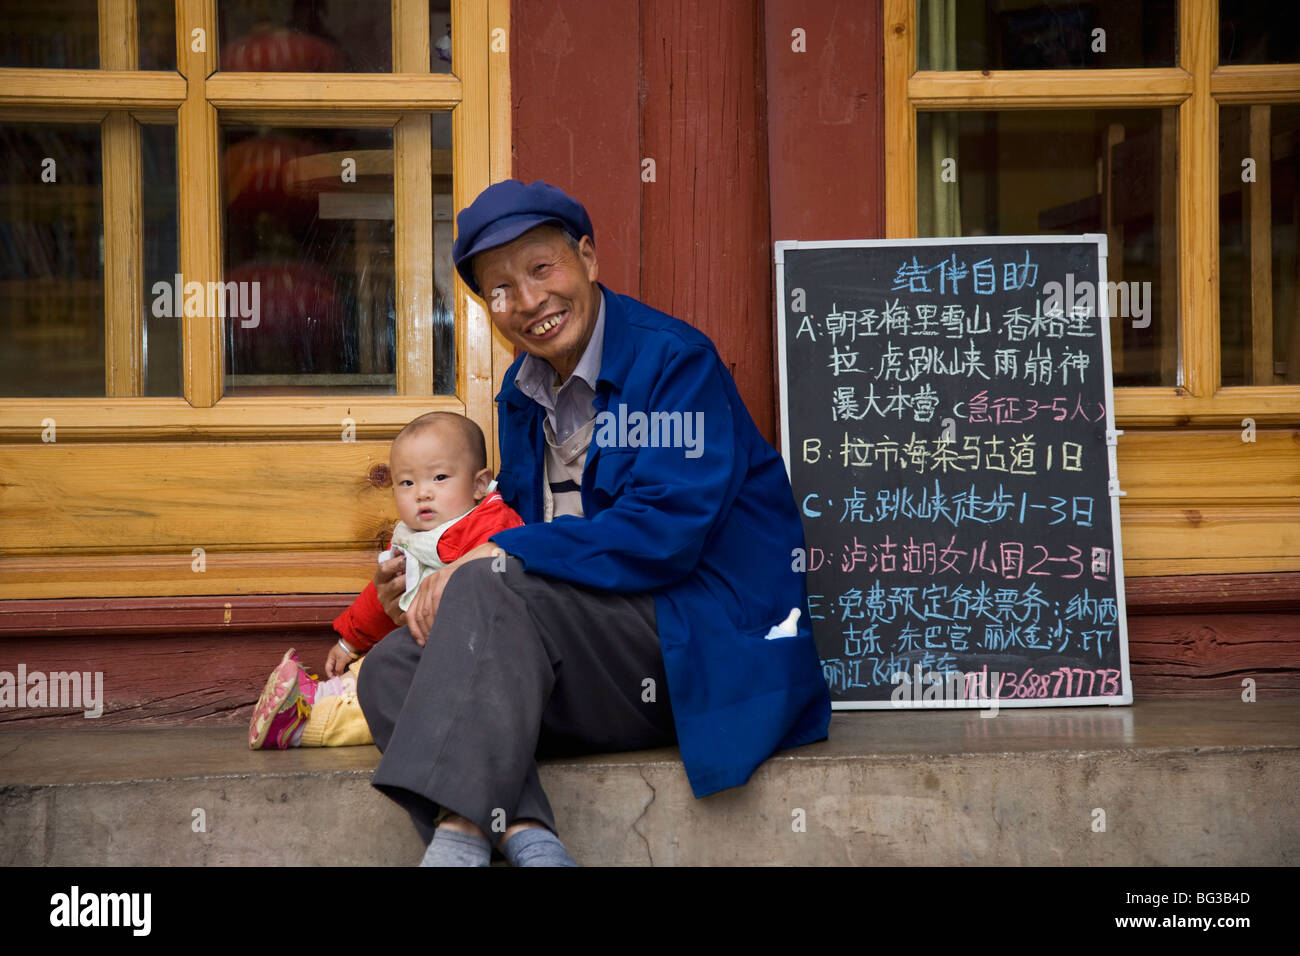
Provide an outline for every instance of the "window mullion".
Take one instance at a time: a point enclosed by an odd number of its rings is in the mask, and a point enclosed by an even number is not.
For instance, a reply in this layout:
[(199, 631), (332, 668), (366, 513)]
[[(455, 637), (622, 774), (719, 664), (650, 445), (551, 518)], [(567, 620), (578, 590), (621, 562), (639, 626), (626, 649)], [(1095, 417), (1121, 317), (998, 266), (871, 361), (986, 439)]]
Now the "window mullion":
[(1218, 61), (1218, 3), (1201, 0), (1181, 0), (1179, 18), (1181, 66), (1192, 76), (1192, 95), (1179, 106), (1179, 208), (1180, 314), (1182, 325), (1183, 388), (1193, 396), (1213, 397), (1221, 382), (1219, 307), (1218, 107), (1211, 92), (1211, 75)]
[(890, 238), (908, 238), (917, 236), (917, 156), (915, 108), (909, 98), (908, 83), (915, 70), (916, 26), (914, 0), (885, 0), (884, 77), (886, 86), (884, 139), (886, 191), (886, 236)]
[[(489, 42), (492, 46), (489, 56), (489, 83), (491, 130), (489, 180), (495, 183), (512, 177), (510, 66), (506, 50), (497, 46), (498, 29), (508, 36), (510, 28), (510, 0), (489, 0)], [(495, 393), (514, 358), (513, 347), (501, 334), (492, 333), (492, 389)], [(493, 404), (493, 434), (489, 446), (490, 465), (494, 470), (499, 466), (496, 426), (496, 408)]]
[[(489, 183), (488, 175), (490, 154), (489, 125), (482, 120), (489, 112), (488, 79), (488, 6), (480, 0), (452, 0), (453, 65), (463, 84), (463, 98), (453, 112), (453, 203), (457, 210), (465, 208)], [(479, 422), (491, 421), (493, 410), (492, 353), (492, 327), (486, 312), (456, 275), (457, 391), (465, 403), (467, 416)]]
[[(400, 395), (431, 395), (434, 386), (433, 333), (435, 280), (434, 276), (432, 170), (432, 137), (428, 114), (406, 114), (399, 119), (394, 130), (395, 254), (396, 318), (396, 392)], [(395, 73), (429, 74), (431, 64), (429, 5), (419, 0), (392, 0), (393, 68)]]
[[(143, 341), (143, 224), (141, 139), (137, 123), (126, 110), (111, 110), (101, 124), (103, 181), (104, 262), (113, 266), (104, 270), (105, 338), (105, 395), (109, 397), (140, 396), (144, 392)], [(111, 70), (136, 70), (138, 66), (137, 6), (135, 0), (98, 0), (100, 67)]]
[(975, 71), (923, 71), (912, 74), (908, 82), (908, 95), (913, 105), (923, 109), (943, 110), (960, 109), (1048, 109), (1150, 107), (1177, 105), (1188, 96), (1191, 79), (1182, 68), (1130, 68), (1126, 69), (1046, 70), (997, 71), (990, 73)]
[(1211, 90), (1220, 105), (1233, 104), (1251, 104), (1262, 102), (1273, 104), (1300, 102), (1300, 64), (1250, 64), (1215, 68), (1211, 76)]
[[(220, 235), (221, 207), (218, 163), (219, 137), (217, 110), (207, 99), (206, 79), (217, 69), (215, 0), (176, 0), (177, 69), (187, 79), (187, 95), (178, 112), (177, 136), (178, 176), (179, 263), (183, 282), (213, 283), (222, 279)], [(221, 317), (187, 316), (182, 321), (184, 395), (193, 407), (211, 407), (221, 396), (224, 353)]]

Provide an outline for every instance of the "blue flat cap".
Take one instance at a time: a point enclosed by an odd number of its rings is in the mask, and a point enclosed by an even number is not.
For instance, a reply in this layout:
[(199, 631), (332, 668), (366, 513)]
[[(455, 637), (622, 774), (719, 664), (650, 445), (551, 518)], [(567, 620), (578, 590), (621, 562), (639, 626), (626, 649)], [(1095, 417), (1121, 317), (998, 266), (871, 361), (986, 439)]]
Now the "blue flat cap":
[(457, 235), (452, 252), (455, 267), (468, 287), (477, 295), (482, 295), (472, 273), (472, 260), (477, 254), (510, 242), (537, 226), (549, 223), (564, 229), (576, 239), (595, 235), (591, 221), (584, 207), (562, 190), (540, 180), (527, 184), (511, 178), (491, 185), (457, 216)]

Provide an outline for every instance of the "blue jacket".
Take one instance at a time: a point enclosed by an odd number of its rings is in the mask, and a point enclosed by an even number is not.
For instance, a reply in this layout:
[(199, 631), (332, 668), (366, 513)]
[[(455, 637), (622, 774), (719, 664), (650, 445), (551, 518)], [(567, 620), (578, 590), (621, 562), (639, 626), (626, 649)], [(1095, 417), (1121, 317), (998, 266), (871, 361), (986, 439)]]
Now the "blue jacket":
[[(498, 400), (501, 465), (498, 488), (527, 524), (493, 535), (493, 540), (533, 572), (612, 592), (652, 592), (680, 751), (696, 797), (743, 784), (772, 752), (826, 738), (831, 711), (829, 693), (808, 623), (804, 574), (793, 570), (795, 549), (804, 548), (802, 527), (782, 459), (757, 430), (711, 340), (690, 325), (603, 288), (606, 311), (602, 356), (595, 400), (597, 423), (580, 484), (584, 518), (564, 516), (543, 524), (544, 410), (514, 386), (522, 356), (508, 368)], [(636, 411), (689, 414), (704, 427), (692, 447), (652, 447), (670, 436), (660, 429), (655, 436), (636, 429)], [(796, 637), (764, 639), (794, 608), (802, 612)], [(601, 440), (601, 425), (616, 425), (619, 414), (626, 425), (623, 447), (611, 445), (612, 427)]]

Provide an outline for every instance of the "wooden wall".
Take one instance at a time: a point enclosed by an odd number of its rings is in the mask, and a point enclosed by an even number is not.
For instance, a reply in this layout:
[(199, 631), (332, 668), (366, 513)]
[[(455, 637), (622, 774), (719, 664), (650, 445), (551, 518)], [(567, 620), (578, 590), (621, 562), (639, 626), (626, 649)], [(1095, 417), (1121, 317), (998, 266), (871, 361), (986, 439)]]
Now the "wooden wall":
[[(771, 244), (778, 239), (869, 238), (884, 235), (882, 16), (880, 0), (767, 1), (579, 0), (545, 4), (511, 0), (512, 174), (527, 181), (542, 178), (578, 196), (594, 219), (602, 281), (702, 328), (714, 338), (763, 434), (776, 441)], [(1188, 451), (1175, 432), (1155, 430), (1129, 434), (1120, 449), (1128, 581), (1130, 655), (1136, 696), (1236, 697), (1243, 677), (1256, 677), (1260, 695), (1300, 695), (1300, 573), (1269, 574), (1300, 545), (1294, 502), (1300, 431), (1282, 430), (1266, 439), (1277, 447), (1269, 466), (1232, 484), (1233, 494), (1274, 507), (1259, 520), (1260, 553), (1246, 560), (1215, 547), (1222, 516), (1208, 506), (1240, 440), (1227, 433), (1213, 463)], [(351, 594), (0, 602), (0, 670), (102, 669), (109, 703), (104, 722), (245, 722), (270, 668), (291, 644), (317, 666), (331, 641), (329, 623)], [(0, 710), (0, 721), (81, 722), (80, 715)], [(330, 591), (346, 589), (342, 566), (323, 585)], [(655, 180), (642, 182), (643, 159), (655, 159)], [(1261, 573), (1151, 577), (1171, 573), (1253, 571)], [(804, 30), (804, 53), (791, 48), (795, 29)]]

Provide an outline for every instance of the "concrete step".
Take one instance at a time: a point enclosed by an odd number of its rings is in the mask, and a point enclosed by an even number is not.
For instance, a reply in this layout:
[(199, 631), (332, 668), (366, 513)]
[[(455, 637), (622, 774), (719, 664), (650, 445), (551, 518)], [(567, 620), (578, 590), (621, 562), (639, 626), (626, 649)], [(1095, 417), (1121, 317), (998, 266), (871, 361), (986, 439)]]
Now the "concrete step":
[[(676, 749), (547, 761), (540, 770), (567, 847), (583, 865), (907, 865), (1007, 864), (1022, 865), (1295, 865), (1300, 859), (1300, 699), (1262, 702), (1149, 700), (1130, 707), (1003, 709), (989, 719), (972, 710), (837, 712), (828, 741), (779, 754), (761, 767), (747, 786), (697, 800), (692, 797)], [(0, 865), (69, 865), (414, 864), (423, 851), (409, 818), (368, 784), (379, 755), (373, 747), (250, 753), (242, 729), (226, 727), (98, 729), (88, 720), (85, 729), (0, 730)]]

